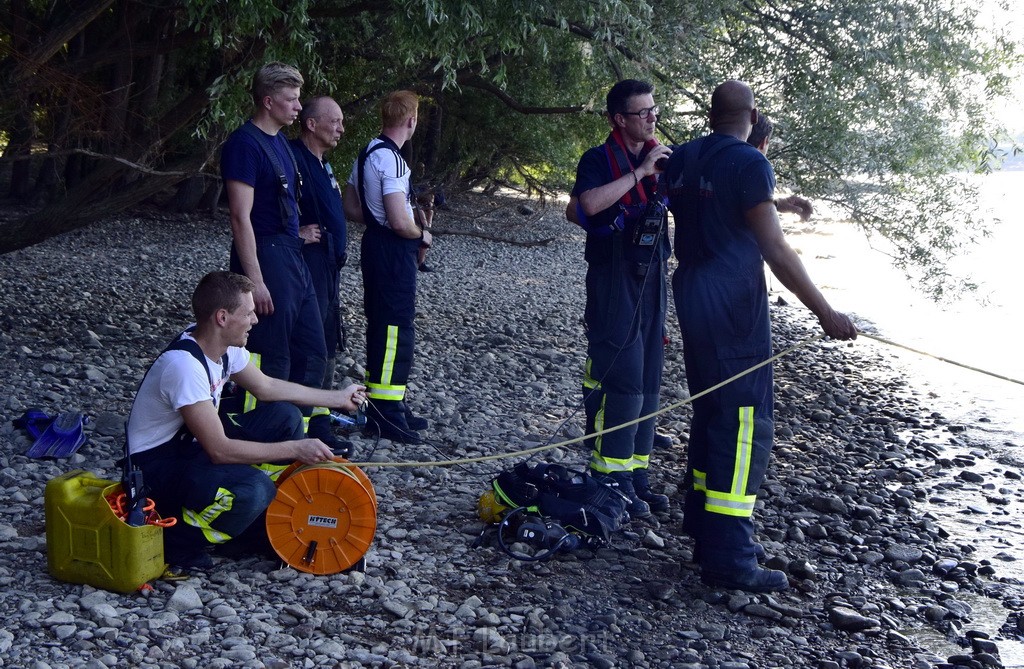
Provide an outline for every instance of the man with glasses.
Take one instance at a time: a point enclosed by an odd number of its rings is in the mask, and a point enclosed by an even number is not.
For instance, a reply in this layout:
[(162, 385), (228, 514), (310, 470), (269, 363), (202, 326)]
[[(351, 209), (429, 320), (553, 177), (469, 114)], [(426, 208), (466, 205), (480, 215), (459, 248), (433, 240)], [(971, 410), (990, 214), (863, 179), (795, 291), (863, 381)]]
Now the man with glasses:
[[(757, 118), (752, 90), (740, 81), (727, 81), (713, 91), (710, 113), (711, 134), (675, 148), (664, 174), (676, 228), (674, 246), (679, 265), (673, 277), (673, 292), (682, 333), (687, 381), (691, 395), (696, 395), (769, 358), (772, 352), (764, 263), (818, 318), (824, 333), (836, 339), (856, 339), (857, 330), (848, 316), (835, 311), (812, 283), (799, 258), (783, 237), (773, 196), (776, 176), (764, 155), (746, 141)], [(768, 464), (773, 438), (773, 379), (771, 366), (763, 366), (694, 401), (688, 448), (688, 470), (683, 530), (695, 540), (694, 558), (700, 564), (702, 580), (709, 585), (755, 592), (779, 591), (789, 587), (785, 573), (758, 566), (759, 545), (753, 539), (752, 514)]]
[[(663, 333), (666, 303), (665, 264), (670, 252), (663, 199), (658, 190), (659, 161), (672, 152), (653, 138), (659, 112), (650, 83), (625, 79), (615, 84), (607, 93), (607, 114), (612, 130), (604, 144), (589, 149), (580, 160), (572, 196), (575, 205), (566, 215), (587, 230), (585, 257), (587, 262), (585, 319), (589, 344), (583, 387), (588, 434), (627, 423), (658, 409), (664, 349)], [(593, 475), (616, 487), (629, 498), (628, 512), (637, 519), (669, 511), (669, 497), (652, 491), (647, 471), (653, 446), (655, 423), (653, 418), (594, 438), (588, 444), (592, 449), (590, 467)]]

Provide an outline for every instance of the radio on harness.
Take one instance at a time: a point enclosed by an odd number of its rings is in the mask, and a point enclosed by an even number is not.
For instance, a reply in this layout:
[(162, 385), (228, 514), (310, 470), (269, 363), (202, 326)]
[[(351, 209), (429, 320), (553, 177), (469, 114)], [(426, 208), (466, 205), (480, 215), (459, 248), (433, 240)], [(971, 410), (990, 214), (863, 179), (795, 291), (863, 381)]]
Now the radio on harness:
[(635, 228), (633, 241), (635, 245), (643, 247), (651, 247), (656, 244), (662, 230), (663, 225), (666, 219), (666, 206), (659, 200), (650, 200)]

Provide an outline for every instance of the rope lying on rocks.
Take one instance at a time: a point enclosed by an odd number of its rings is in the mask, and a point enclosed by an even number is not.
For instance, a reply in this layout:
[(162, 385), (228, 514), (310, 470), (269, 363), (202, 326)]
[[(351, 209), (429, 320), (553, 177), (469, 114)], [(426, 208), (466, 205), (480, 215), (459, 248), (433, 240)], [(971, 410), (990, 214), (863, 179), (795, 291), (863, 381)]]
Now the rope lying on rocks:
[[(581, 442), (587, 439), (615, 431), (636, 424), (691, 403), (695, 400), (724, 386), (801, 348), (825, 338), (825, 334), (818, 334), (805, 339), (761, 362), (748, 368), (725, 380), (701, 392), (633, 420), (589, 434), (555, 443), (511, 452), (468, 458), (430, 461), (372, 462), (354, 462), (346, 464), (362, 467), (431, 467), (461, 465), (530, 455)], [(1024, 385), (1024, 381), (1001, 375), (923, 351), (865, 332), (859, 332), (858, 335), (889, 345), (966, 369), (984, 374), (1013, 383)]]

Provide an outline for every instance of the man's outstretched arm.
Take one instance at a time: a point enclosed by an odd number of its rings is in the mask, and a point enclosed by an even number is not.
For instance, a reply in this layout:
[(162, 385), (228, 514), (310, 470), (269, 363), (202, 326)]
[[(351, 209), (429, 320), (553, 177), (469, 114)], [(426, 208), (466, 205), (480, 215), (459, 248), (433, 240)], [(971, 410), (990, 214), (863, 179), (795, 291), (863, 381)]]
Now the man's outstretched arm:
[(836, 339), (856, 339), (857, 330), (849, 316), (834, 310), (811, 280), (800, 258), (785, 239), (774, 204), (770, 199), (746, 211), (746, 222), (756, 237), (761, 253), (774, 275), (806, 306), (816, 315), (825, 334)]
[(273, 443), (264, 443), (230, 438), (226, 435), (216, 408), (210, 399), (180, 408), (186, 425), (215, 464), (256, 464), (281, 460), (298, 460), (306, 464), (315, 464), (333, 459), (332, 451), (319, 440), (310, 438)]

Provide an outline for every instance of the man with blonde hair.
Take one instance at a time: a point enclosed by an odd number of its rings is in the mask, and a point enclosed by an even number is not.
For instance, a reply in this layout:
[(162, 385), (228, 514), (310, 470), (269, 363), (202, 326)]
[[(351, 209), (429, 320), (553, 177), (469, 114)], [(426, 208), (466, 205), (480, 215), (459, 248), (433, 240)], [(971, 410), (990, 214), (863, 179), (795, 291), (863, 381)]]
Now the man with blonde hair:
[[(254, 363), (268, 376), (320, 388), (326, 365), (326, 349), (321, 317), (311, 276), (301, 252), (303, 241), (299, 235), (299, 204), (302, 175), (288, 141), (279, 130), (295, 121), (302, 108), (299, 100), (303, 78), (296, 68), (274, 61), (260, 69), (254, 77), (252, 91), (255, 107), (252, 117), (229, 137), (222, 150), (221, 169), (227, 192), (233, 241), (230, 260), (231, 271), (247, 276), (255, 284), (252, 293), (259, 321), (250, 333), (249, 348), (254, 355)], [(303, 413), (308, 416), (311, 409), (304, 406)]]
[(353, 166), (344, 197), (345, 213), (349, 220), (362, 221), (366, 226), (361, 245), (361, 266), (364, 284), (364, 312), (366, 317), (367, 387), (371, 403), (367, 415), (369, 429), (386, 438), (405, 443), (420, 443), (418, 431), (427, 427), (426, 420), (412, 415), (405, 403), (406, 385), (413, 362), (415, 302), (419, 249), (431, 245), (431, 232), (416, 226), (411, 201), (410, 169), (399, 150), (415, 133), (419, 100), (415, 93), (405, 90), (390, 93), (381, 104), (382, 131), (360, 153)]

